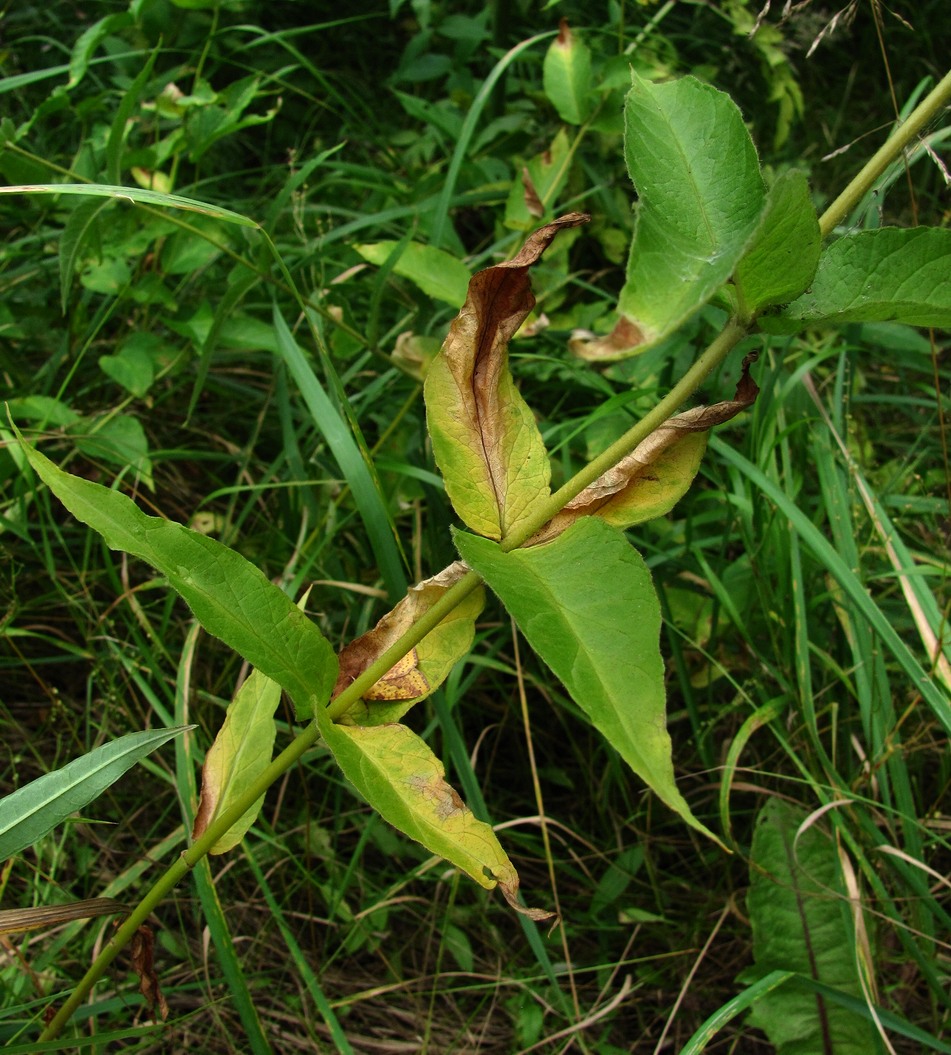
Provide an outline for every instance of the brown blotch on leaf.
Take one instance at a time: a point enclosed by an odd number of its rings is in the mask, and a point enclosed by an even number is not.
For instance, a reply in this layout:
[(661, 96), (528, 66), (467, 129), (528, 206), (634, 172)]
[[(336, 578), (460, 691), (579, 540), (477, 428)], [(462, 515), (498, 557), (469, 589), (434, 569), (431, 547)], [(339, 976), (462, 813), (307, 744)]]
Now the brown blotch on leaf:
[(569, 349), (577, 356), (587, 361), (611, 361), (625, 356), (645, 342), (646, 337), (642, 329), (632, 321), (622, 316), (609, 335), (599, 337), (591, 335), (588, 331), (576, 331), (569, 340)]
[(530, 215), (536, 218), (540, 218), (544, 213), (544, 207), (533, 182), (527, 166), (522, 166), (521, 176), (524, 192), (524, 201), (527, 209)]

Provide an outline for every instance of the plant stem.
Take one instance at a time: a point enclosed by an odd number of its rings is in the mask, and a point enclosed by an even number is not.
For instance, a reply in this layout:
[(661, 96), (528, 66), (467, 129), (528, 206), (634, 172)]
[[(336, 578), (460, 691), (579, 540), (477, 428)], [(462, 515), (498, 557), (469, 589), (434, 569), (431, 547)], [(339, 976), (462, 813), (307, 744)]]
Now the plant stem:
[(904, 150), (907, 145), (930, 123), (934, 120), (951, 99), (951, 72), (950, 70), (909, 116), (907, 120), (896, 128), (891, 135), (823, 214), (819, 222), (821, 235), (824, 240), (851, 213), (889, 166)]
[[(228, 810), (224, 811), (156, 882), (103, 949), (76, 988), (39, 1037), (40, 1041), (54, 1040), (111, 963), (158, 903), (271, 786), (316, 743), (320, 735), (313, 721), (270, 764)], [(548, 522), (566, 504), (632, 450), (667, 419), (699, 388), (750, 330), (749, 321), (733, 318), (670, 392), (645, 417), (539, 506), (534, 516), (500, 543), (504, 552), (514, 550)], [(951, 75), (950, 71), (857, 175), (821, 217), (820, 228), (825, 238), (855, 207), (886, 168), (951, 99)], [(482, 582), (477, 573), (470, 571), (454, 584), (396, 643), (389, 648), (328, 706), (328, 714), (334, 721), (345, 713), (362, 694), (425, 637), (434, 627)], [(549, 34), (542, 34), (512, 50), (492, 72), (496, 80), (517, 52)], [(452, 185), (440, 203), (447, 208)], [(492, 86), (487, 81), (485, 95)]]
[(55, 1039), (70, 1018), (119, 953), (167, 893), (173, 889), (229, 828), (239, 820), (269, 788), (315, 744), (318, 738), (316, 723), (312, 722), (280, 753), (235, 802), (233, 806), (223, 812), (163, 874), (153, 885), (131, 913), (117, 929), (72, 993), (40, 1035), (39, 1041)]

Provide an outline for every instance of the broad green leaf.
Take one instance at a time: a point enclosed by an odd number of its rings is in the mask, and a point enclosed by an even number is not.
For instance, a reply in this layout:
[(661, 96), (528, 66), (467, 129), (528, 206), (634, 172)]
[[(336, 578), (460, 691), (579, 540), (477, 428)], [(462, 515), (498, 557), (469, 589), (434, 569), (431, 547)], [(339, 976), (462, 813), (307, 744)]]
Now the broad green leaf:
[(735, 280), (747, 309), (755, 312), (767, 306), (787, 303), (805, 290), (815, 274), (820, 255), (821, 239), (818, 221), (805, 174), (791, 170), (781, 175), (770, 188), (765, 209), (753, 243), (737, 267)]
[[(393, 271), (411, 281), (428, 296), (445, 302), (458, 309), (464, 302), (471, 274), (469, 270), (458, 258), (443, 250), (417, 242), (409, 242), (393, 266)], [(399, 243), (393, 239), (369, 244), (355, 245), (354, 249), (367, 261), (377, 266), (384, 266)]]
[(675, 331), (729, 279), (755, 233), (765, 202), (765, 190), (756, 153), (738, 108), (727, 95), (691, 77), (653, 85), (634, 74), (625, 109), (625, 158), (638, 195), (635, 228), (625, 282), (618, 302), (619, 319), (611, 335), (572, 347), (582, 357), (594, 360), (620, 359), (647, 349)]
[(67, 427), (80, 420), (80, 416), (66, 404), (56, 398), (42, 395), (32, 395), (6, 400), (6, 407), (11, 417), (38, 423), (43, 427)]
[(88, 68), (91, 59), (96, 49), (105, 38), (126, 28), (133, 24), (133, 15), (127, 11), (108, 15), (96, 22), (82, 33), (73, 47), (70, 57), (69, 69), (70, 73), (67, 89), (71, 89), (77, 86), (83, 78)]
[[(839, 874), (835, 842), (814, 823), (796, 837), (806, 812), (772, 797), (757, 816), (751, 853), (750, 888), (747, 901), (752, 929), (755, 969), (744, 974), (745, 982), (778, 970), (795, 971), (853, 997), (863, 996), (856, 965), (856, 943), (848, 915), (848, 897)], [(815, 1055), (818, 1051), (838, 1055), (864, 1055), (875, 1050), (874, 1031), (868, 1023), (794, 980), (762, 996), (747, 1021), (765, 1032), (780, 1055)]]
[(179, 347), (173, 346), (166, 337), (147, 332), (135, 332), (123, 341), (114, 354), (101, 356), (98, 363), (102, 371), (137, 397), (145, 396), (154, 381), (157, 372), (172, 365), (176, 359), (181, 359), (187, 354)]
[(535, 305), (527, 270), (539, 259), (559, 231), (587, 221), (582, 214), (568, 214), (534, 232), (514, 259), (478, 272), (470, 282), (466, 302), (451, 327), (443, 347), (428, 369), (424, 387), (427, 418), (435, 459), (445, 479), (446, 490), (457, 514), (472, 531), (499, 540), (529, 516), (534, 505), (549, 494), (550, 465), (534, 416), (516, 388), (508, 368), (507, 343)]
[(815, 276), (808, 291), (775, 316), (763, 316), (759, 322), (765, 331), (778, 333), (793, 333), (808, 327), (857, 322), (894, 321), (916, 326), (946, 328), (951, 327), (951, 230), (934, 228), (884, 228), (845, 235), (822, 252)]
[(621, 533), (594, 517), (585, 517), (547, 544), (505, 553), (495, 543), (457, 532), (456, 545), (466, 562), (481, 575), (503, 603), (534, 650), (558, 676), (580, 708), (630, 766), (666, 804), (696, 829), (711, 835), (693, 815), (675, 785), (670, 738), (666, 728), (664, 670), (659, 647), (660, 609), (648, 567)]
[[(477, 819), (445, 780), (444, 766), (422, 739), (406, 727), (396, 724), (361, 726), (333, 724), (322, 707), (315, 716), (321, 733), (345, 776), (382, 818), (432, 852), (448, 860), (488, 890), (498, 885), (509, 903), (517, 908), (518, 875), (489, 825)], [(519, 909), (537, 920), (550, 917), (550, 913)]]
[(21, 439), (22, 448), (35, 471), (74, 516), (100, 534), (110, 548), (121, 550), (146, 561), (162, 573), (208, 632), (219, 638), (289, 692), (300, 720), (312, 717), (314, 708), (325, 703), (338, 673), (334, 651), (313, 622), (297, 608), (288, 596), (241, 555), (212, 539), (170, 521), (145, 515), (130, 499), (117, 492), (66, 473)]
[(571, 159), (570, 144), (565, 129), (561, 128), (555, 136), (549, 148), (533, 158), (523, 167), (513, 183), (506, 204), (505, 223), (508, 228), (524, 231), (531, 230), (544, 215), (550, 212), (567, 180)]
[(131, 415), (113, 415), (106, 414), (91, 418), (84, 418), (70, 426), (69, 431), (78, 449), (91, 460), (102, 460), (112, 464), (131, 468), (139, 478), (150, 490), (154, 490), (151, 461), (148, 455), (148, 440), (141, 422)]
[[(361, 725), (376, 725), (398, 721), (411, 707), (427, 697), (441, 685), (455, 664), (467, 654), (474, 638), (475, 622), (484, 605), (484, 591), (480, 588), (471, 593), (431, 630), (404, 660), (378, 681), (346, 715), (346, 719)], [(461, 562), (455, 562), (439, 574), (410, 588), (405, 597), (367, 633), (349, 643), (339, 654), (339, 672), (332, 698), (341, 692), (417, 622), (467, 570)]]
[[(233, 802), (263, 771), (270, 763), (277, 730), (274, 713), (280, 701), (281, 686), (254, 669), (242, 684), (228, 708), (225, 719), (206, 755), (202, 771), (201, 798), (192, 833), (193, 840), (201, 835), (216, 817), (229, 808)], [(212, 855), (226, 852), (239, 843), (257, 818), (264, 800), (263, 796), (208, 850)]]
[(590, 51), (577, 35), (572, 32), (566, 19), (562, 17), (557, 38), (552, 42), (545, 56), (543, 67), (543, 85), (545, 93), (562, 120), (569, 124), (580, 125), (590, 116), (594, 101)]
[(154, 369), (152, 357), (143, 349), (131, 347), (115, 355), (104, 355), (99, 358), (99, 367), (105, 374), (124, 388), (133, 396), (140, 398), (147, 393), (154, 379)]
[(62, 767), (33, 781), (0, 800), (0, 861), (4, 861), (36, 842), (73, 813), (81, 809), (100, 795), (139, 760), (185, 729), (173, 728), (132, 733), (99, 747)]

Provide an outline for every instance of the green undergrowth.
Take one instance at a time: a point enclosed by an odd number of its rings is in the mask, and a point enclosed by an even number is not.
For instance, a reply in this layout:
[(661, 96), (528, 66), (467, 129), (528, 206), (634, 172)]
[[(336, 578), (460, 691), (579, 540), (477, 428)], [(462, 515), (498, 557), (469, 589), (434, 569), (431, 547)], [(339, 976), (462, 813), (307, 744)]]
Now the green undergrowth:
[[(564, 233), (532, 271), (537, 308), (509, 350), (513, 373), (551, 455), (554, 491), (665, 396), (724, 323), (723, 305), (711, 303), (659, 345), (621, 362), (586, 364), (568, 344), (609, 332), (624, 279), (633, 194), (623, 163), (621, 111), (632, 65), (647, 81), (693, 73), (734, 95), (770, 175), (803, 169), (820, 213), (882, 140), (895, 115), (885, 95), (885, 58), (904, 112), (943, 74), (942, 4), (920, 4), (910, 27), (882, 12), (883, 56), (867, 9), (804, 52), (828, 24), (811, 8), (784, 23), (745, 4), (586, 4), (368, 3), (318, 17), (304, 5), (133, 3), (9, 5), (0, 50), (0, 181), (6, 185), (91, 184), (129, 189), (124, 197), (52, 192), (0, 196), (0, 385), (16, 425), (59, 467), (132, 496), (141, 511), (187, 525), (232, 547), (306, 608), (335, 650), (367, 631), (416, 583), (454, 561), (453, 514), (427, 438), (421, 380), (461, 303), (470, 274), (514, 255), (530, 230), (571, 209), (591, 213), (590, 225)], [(927, 670), (934, 694), (950, 690), (946, 663), (929, 662), (928, 627), (948, 643), (949, 506), (945, 335), (894, 323), (857, 322), (791, 337), (752, 336), (707, 381), (698, 404), (732, 399), (744, 352), (758, 351), (756, 404), (716, 430), (694, 485), (668, 515), (629, 531), (654, 577), (662, 613), (668, 721), (680, 794), (730, 852), (687, 826), (648, 792), (492, 600), (479, 618), (472, 650), (406, 723), (428, 742), (473, 812), (497, 826), (529, 904), (557, 910), (561, 922), (550, 933), (389, 827), (357, 797), (322, 746), (307, 752), (273, 789), (240, 846), (201, 864), (152, 913), (156, 979), (169, 1009), (162, 1024), (127, 957), (114, 964), (71, 1029), (117, 1051), (374, 1051), (393, 1044), (436, 1052), (846, 1051), (834, 1030), (798, 1049), (769, 1027), (796, 1014), (797, 965), (770, 946), (755, 892), (764, 874), (801, 898), (833, 901), (846, 963), (832, 987), (856, 1006), (805, 990), (874, 1051), (947, 1051), (946, 1030), (948, 733), (880, 631), (883, 620)], [(0, 708), (4, 794), (130, 732), (194, 725), (0, 870), (0, 910), (108, 896), (130, 906), (187, 844), (203, 760), (246, 669), (234, 651), (196, 629), (189, 610), (147, 564), (109, 549), (28, 472), (4, 415), (0, 453)], [(2, 938), (0, 1039), (27, 1051), (37, 1023), (75, 987), (113, 925), (97, 919)], [(940, 225), (947, 119), (930, 128), (932, 154), (917, 148), (847, 220), (850, 227)], [(563, 17), (586, 49), (596, 88), (580, 101), (558, 95), (548, 54)], [(761, 834), (765, 816), (792, 857), (787, 876)], [(799, 851), (822, 859), (821, 890), (799, 879)], [(286, 701), (276, 712), (279, 747), (291, 739), (296, 716)], [(212, 206), (170, 209), (145, 200), (149, 190)], [(529, 207), (523, 170), (541, 199)], [(707, 1043), (697, 1031), (721, 1012)]]

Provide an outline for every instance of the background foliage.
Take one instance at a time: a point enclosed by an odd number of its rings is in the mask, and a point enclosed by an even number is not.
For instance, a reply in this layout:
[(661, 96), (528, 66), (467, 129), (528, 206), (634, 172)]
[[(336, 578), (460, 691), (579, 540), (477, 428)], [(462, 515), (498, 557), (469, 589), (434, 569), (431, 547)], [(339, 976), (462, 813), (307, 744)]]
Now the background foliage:
[[(850, 17), (806, 6), (784, 23), (743, 3), (603, 4), (354, 3), (342, 15), (300, 4), (8, 4), (0, 44), (0, 177), (9, 184), (76, 182), (139, 185), (207, 201), (262, 223), (287, 268), (280, 272), (258, 231), (210, 216), (65, 195), (0, 198), (0, 383), (50, 458), (87, 478), (120, 484), (144, 509), (199, 528), (234, 547), (295, 594), (314, 582), (309, 608), (335, 645), (364, 632), (414, 582), (453, 561), (449, 508), (427, 446), (418, 374), (453, 318), (466, 274), (510, 255), (541, 218), (526, 210), (521, 171), (529, 170), (545, 217), (579, 207), (595, 219), (557, 244), (534, 275), (542, 322), (511, 347), (513, 371), (556, 458), (556, 486), (654, 403), (714, 333), (723, 314), (710, 308), (665, 344), (627, 362), (592, 368), (566, 350), (575, 331), (606, 332), (623, 281), (633, 196), (621, 156), (621, 104), (631, 63), (647, 78), (694, 72), (734, 95), (771, 170), (805, 169), (820, 208), (859, 167), (896, 115), (942, 67), (950, 10), (938, 0), (899, 13), (853, 4)], [(166, 1033), (118, 1041), (118, 1033), (150, 1014), (123, 966), (92, 1007), (98, 1033), (137, 1050), (412, 1050), (456, 1052), (680, 1050), (702, 1021), (753, 978), (754, 933), (746, 905), (756, 813), (767, 799), (787, 799), (807, 812), (844, 798), (817, 823), (851, 865), (866, 929), (848, 928), (876, 1002), (902, 1022), (938, 1036), (946, 1019), (947, 887), (914, 862), (946, 874), (948, 757), (940, 730), (830, 572), (829, 558), (854, 569), (888, 619), (921, 652), (918, 628), (882, 535), (906, 550), (945, 634), (948, 609), (947, 367), (929, 335), (885, 323), (771, 342), (758, 364), (759, 402), (717, 435), (696, 486), (667, 517), (633, 533), (658, 583), (665, 620), (670, 727), (682, 790), (696, 816), (735, 845), (729, 858), (644, 793), (492, 606), (485, 612), (473, 654), (414, 718), (477, 813), (499, 825), (530, 901), (558, 907), (565, 927), (549, 937), (385, 827), (338, 780), (324, 753), (312, 753), (271, 797), (246, 841), (164, 902), (156, 921), (156, 961), (171, 1014)], [(45, 838), (1, 873), (4, 908), (102, 895), (133, 898), (151, 867), (176, 855), (190, 817), (194, 773), (243, 671), (224, 647), (191, 632), (187, 610), (143, 564), (119, 557), (73, 520), (0, 448), (2, 790), (8, 791), (105, 741), (142, 728), (197, 723), (192, 740), (158, 752), (69, 826)], [(1, 1029), (6, 1037), (79, 978), (101, 929), (91, 922), (5, 946)], [(945, 221), (942, 167), (923, 152), (851, 223), (865, 227)], [(587, 112), (546, 95), (545, 54), (563, 16), (588, 49), (599, 98)], [(751, 1023), (729, 1022), (708, 1050), (767, 1051), (763, 1004)], [(833, 544), (835, 557), (819, 559), (779, 504), (784, 497)], [(283, 356), (276, 312), (311, 356), (302, 367)], [(422, 248), (438, 251), (435, 288), (413, 280)], [(732, 394), (738, 362), (711, 383), (710, 402)], [(921, 1040), (891, 1033), (894, 1050), (921, 1051)], [(288, 291), (290, 279), (307, 299), (306, 320)]]

